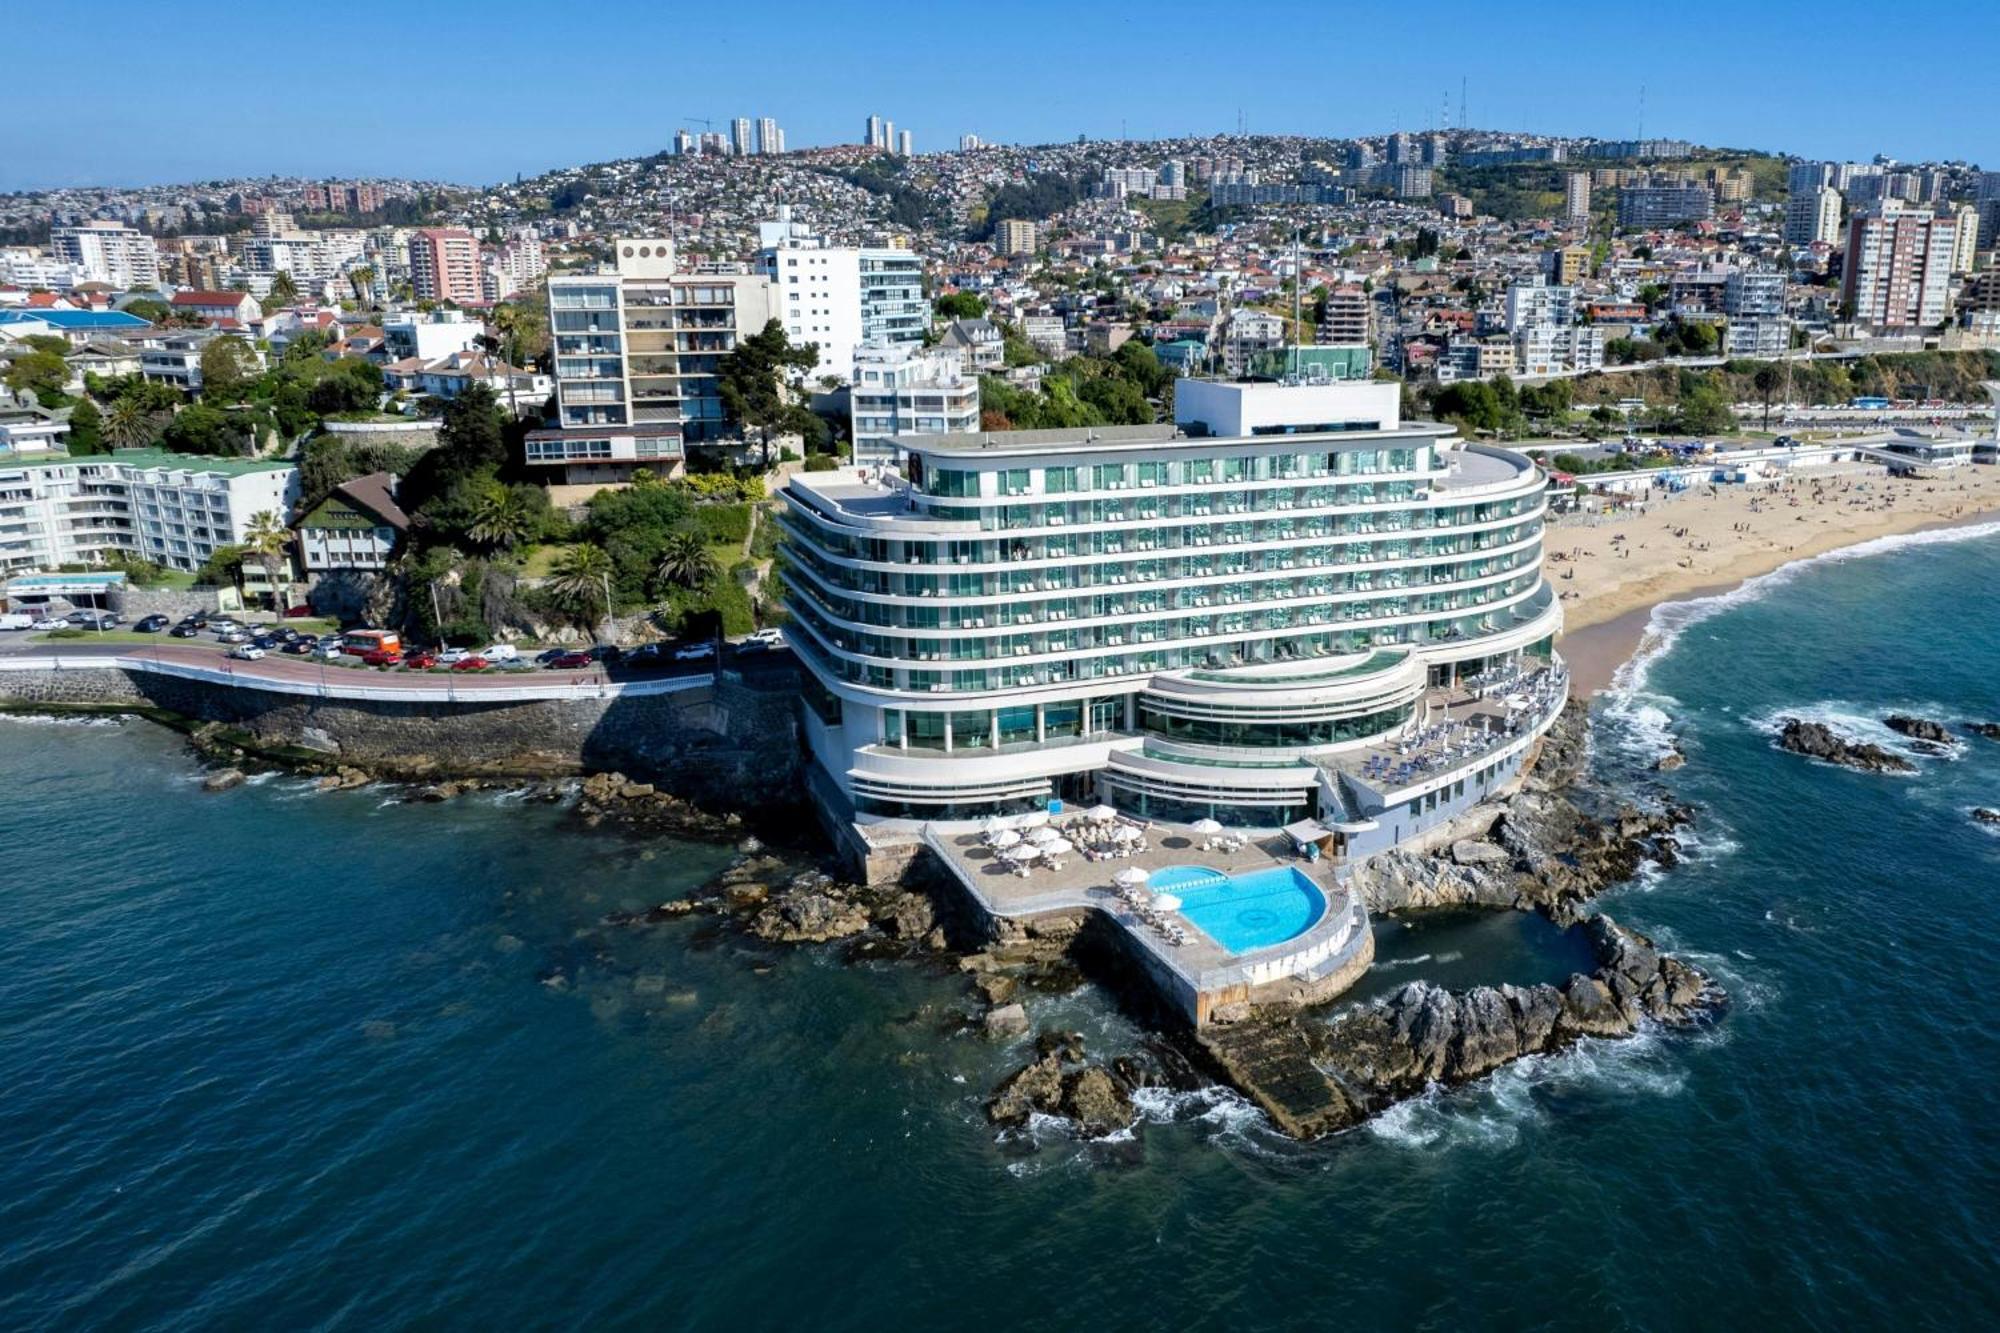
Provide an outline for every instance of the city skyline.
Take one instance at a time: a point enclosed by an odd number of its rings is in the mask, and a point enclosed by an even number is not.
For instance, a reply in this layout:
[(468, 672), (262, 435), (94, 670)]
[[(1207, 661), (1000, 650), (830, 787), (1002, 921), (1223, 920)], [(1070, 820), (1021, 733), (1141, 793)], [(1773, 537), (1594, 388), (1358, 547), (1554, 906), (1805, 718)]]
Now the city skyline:
[[(1337, 138), (1458, 126), (1462, 105), (1473, 128), (1575, 136), (1663, 135), (1719, 146), (1835, 159), (2000, 160), (2000, 132), (1968, 116), (1955, 122), (1901, 98), (1870, 101), (1863, 117), (1828, 104), (1864, 98), (1797, 55), (1867, 13), (1856, 3), (1763, 5), (1708, 42), (1699, 81), (1634, 61), (1661, 48), (1661, 22), (1647, 15), (1563, 6), (1526, 27), (1438, 21), (1414, 35), (1380, 14), (1282, 18), (1285, 51), (1324, 52), (1318, 79), (1271, 78), (1273, 29), (1217, 26), (1207, 6), (1168, 3), (1145, 18), (1028, 6), (1011, 22), (928, 11), (909, 24), (872, 9), (866, 25), (782, 2), (754, 19), (800, 35), (826, 70), (869, 68), (866, 83), (823, 77), (758, 80), (753, 19), (725, 17), (704, 30), (717, 59), (689, 65), (666, 90), (648, 62), (672, 20), (634, 4), (610, 3), (604, 13), (627, 36), (612, 49), (587, 41), (535, 44), (534, 79), (589, 78), (605, 99), (588, 136), (538, 115), (532, 101), (485, 105), (476, 79), (462, 85), (385, 50), (375, 71), (383, 97), (342, 97), (337, 122), (316, 97), (268, 97), (250, 117), (237, 99), (179, 98), (176, 115), (139, 119), (89, 102), (56, 118), (22, 114), (0, 160), (0, 191), (153, 184), (266, 175), (405, 177), (474, 185), (669, 149), (676, 129), (727, 129), (738, 117), (775, 119), (791, 148), (858, 142), (866, 114), (881, 109), (931, 151), (974, 133), (986, 142), (1035, 143), (1248, 132)], [(165, 68), (197, 56), (292, 72), (302, 86), (343, 87), (354, 78), (353, 52), (325, 40), (312, 11), (274, 13), (253, 32), (212, 30), (124, 0), (111, 0), (104, 25), (86, 34), (72, 13), (27, 11), (8, 18), (24, 49), (63, 52), (103, 32), (107, 56)], [(1871, 51), (1872, 87), (1916, 86), (1935, 72), (1935, 55), (2000, 33), (2000, 17), (1919, 13), (1904, 18), (1898, 43)], [(517, 0), (493, 0), (454, 39), (458, 59), (478, 72), (520, 64), (521, 34), (547, 14)], [(1050, 59), (1057, 39), (1082, 52), (1131, 49), (1147, 58), (1092, 65), (1087, 108), (1079, 109), (1076, 65)], [(1199, 31), (1206, 96), (1161, 98), (1163, 86), (1185, 87), (1193, 24)], [(1007, 78), (967, 84), (957, 55), (977, 42), (981, 70), (1008, 70)], [(479, 133), (434, 134), (439, 125), (471, 123)], [(1568, 10), (1591, 21), (1565, 27)]]

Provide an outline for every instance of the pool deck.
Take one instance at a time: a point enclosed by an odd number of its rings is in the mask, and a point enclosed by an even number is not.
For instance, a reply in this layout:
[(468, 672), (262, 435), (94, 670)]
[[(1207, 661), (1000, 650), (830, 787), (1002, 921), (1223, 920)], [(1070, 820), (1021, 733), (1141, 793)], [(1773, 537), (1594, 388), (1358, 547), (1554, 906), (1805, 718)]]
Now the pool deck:
[[(984, 911), (996, 918), (1028, 921), (1040, 916), (1086, 910), (1101, 913), (1118, 927), (1164, 992), (1199, 1027), (1225, 1005), (1298, 993), (1301, 1000), (1327, 999), (1359, 977), (1373, 951), (1365, 910), (1326, 862), (1309, 863), (1292, 855), (1282, 834), (1249, 839), (1236, 852), (1200, 850), (1204, 836), (1157, 823), (1145, 831), (1148, 850), (1097, 862), (1070, 854), (1060, 869), (1037, 865), (1021, 878), (975, 833), (926, 828), (923, 839)], [(1184, 865), (1200, 865), (1234, 875), (1279, 866), (1295, 867), (1309, 878), (1326, 898), (1326, 912), (1301, 934), (1266, 948), (1237, 955), (1222, 947), (1182, 914), (1173, 914), (1186, 930), (1187, 942), (1177, 946), (1142, 921), (1119, 896), (1112, 877), (1133, 866), (1148, 872)]]

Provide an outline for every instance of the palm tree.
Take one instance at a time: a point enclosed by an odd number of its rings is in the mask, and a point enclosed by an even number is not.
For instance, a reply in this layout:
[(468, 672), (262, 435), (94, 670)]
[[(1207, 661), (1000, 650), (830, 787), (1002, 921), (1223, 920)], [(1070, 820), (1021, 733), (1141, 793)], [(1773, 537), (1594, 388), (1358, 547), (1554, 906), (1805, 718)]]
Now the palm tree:
[(356, 297), (357, 304), (365, 304), (371, 301), (372, 284), (375, 277), (375, 269), (369, 265), (360, 265), (348, 271), (347, 277)]
[(296, 283), (288, 271), (280, 270), (275, 277), (268, 291), (267, 299), (274, 308), (290, 304), (297, 300), (298, 294)]
[(153, 438), (157, 425), (155, 414), (145, 408), (136, 395), (129, 394), (119, 398), (105, 415), (102, 429), (104, 437), (116, 447), (134, 447), (142, 444)]
[(720, 576), (721, 568), (707, 544), (697, 532), (683, 531), (668, 536), (656, 568), (656, 574), (663, 582), (693, 590), (705, 589)]
[(581, 628), (587, 629), (601, 617), (609, 615), (608, 584), (613, 562), (603, 548), (591, 543), (579, 543), (571, 548), (558, 560), (546, 585), (551, 598)]
[(526, 495), (521, 491), (493, 480), (482, 488), (473, 505), (467, 536), (472, 542), (498, 550), (510, 550), (531, 536), (535, 525)]
[(253, 515), (245, 531), (245, 550), (258, 561), (264, 572), (274, 608), (282, 607), (282, 600), (279, 596), (279, 574), (285, 563), (285, 553), (289, 540), (289, 533), (276, 512), (267, 510)]

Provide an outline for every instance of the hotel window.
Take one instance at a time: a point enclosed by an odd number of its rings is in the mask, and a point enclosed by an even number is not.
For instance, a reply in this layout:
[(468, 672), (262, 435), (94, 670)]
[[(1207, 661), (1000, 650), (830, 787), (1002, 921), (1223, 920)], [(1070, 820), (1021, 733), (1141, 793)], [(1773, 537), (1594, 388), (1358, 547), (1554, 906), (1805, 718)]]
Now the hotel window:
[(1051, 467), (1046, 470), (1044, 476), (1044, 492), (1051, 494), (1063, 494), (1079, 489), (1077, 478), (1078, 469), (1070, 467)]
[(1082, 708), (1078, 702), (1050, 703), (1044, 706), (1044, 734), (1049, 739), (1075, 737), (1081, 735)]
[(1002, 745), (1035, 741), (1036, 736), (1035, 709), (1031, 706), (1019, 706), (999, 709), (997, 717)]

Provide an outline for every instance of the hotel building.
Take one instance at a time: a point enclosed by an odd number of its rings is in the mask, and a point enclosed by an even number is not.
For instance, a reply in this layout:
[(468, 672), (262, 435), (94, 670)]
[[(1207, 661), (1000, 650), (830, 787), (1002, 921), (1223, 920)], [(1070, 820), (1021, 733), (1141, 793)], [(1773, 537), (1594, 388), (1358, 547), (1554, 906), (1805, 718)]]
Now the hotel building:
[(865, 345), (856, 351), (850, 396), (853, 461), (858, 465), (901, 464), (901, 442), (905, 437), (976, 432), (981, 418), (978, 377), (965, 369), (959, 356), (952, 351), (892, 345)]
[[(1448, 425), (1400, 422), (1396, 384), (1233, 384), (1181, 379), (1174, 424), (904, 438), (904, 475), (883, 481), (856, 470), (793, 476), (782, 496), (789, 635), (804, 668), (804, 720), (816, 797), (841, 820), (964, 820), (1067, 801), (1103, 800), (1145, 817), (1263, 828), (1316, 817), (1337, 835), (1337, 853), (1365, 855), (1448, 818), (1510, 780), (1559, 707), (1565, 680), (1551, 650), (1562, 611), (1542, 572), (1545, 475), (1524, 456), (1458, 441)], [(1440, 709), (1479, 728), (1413, 772)], [(1505, 682), (1509, 705), (1471, 699), (1468, 678)]]
[(548, 468), (551, 486), (582, 488), (585, 494), (556, 496), (562, 503), (576, 500), (605, 485), (626, 483), (641, 465), (664, 477), (682, 469), (686, 446), (720, 438), (725, 426), (717, 376), (720, 360), (744, 337), (760, 332), (775, 314), (770, 280), (760, 274), (678, 270), (671, 241), (653, 238), (614, 239), (615, 270), (609, 273), (552, 275), (548, 284), (558, 407), (557, 427), (530, 432), (525, 446), (528, 465)]

